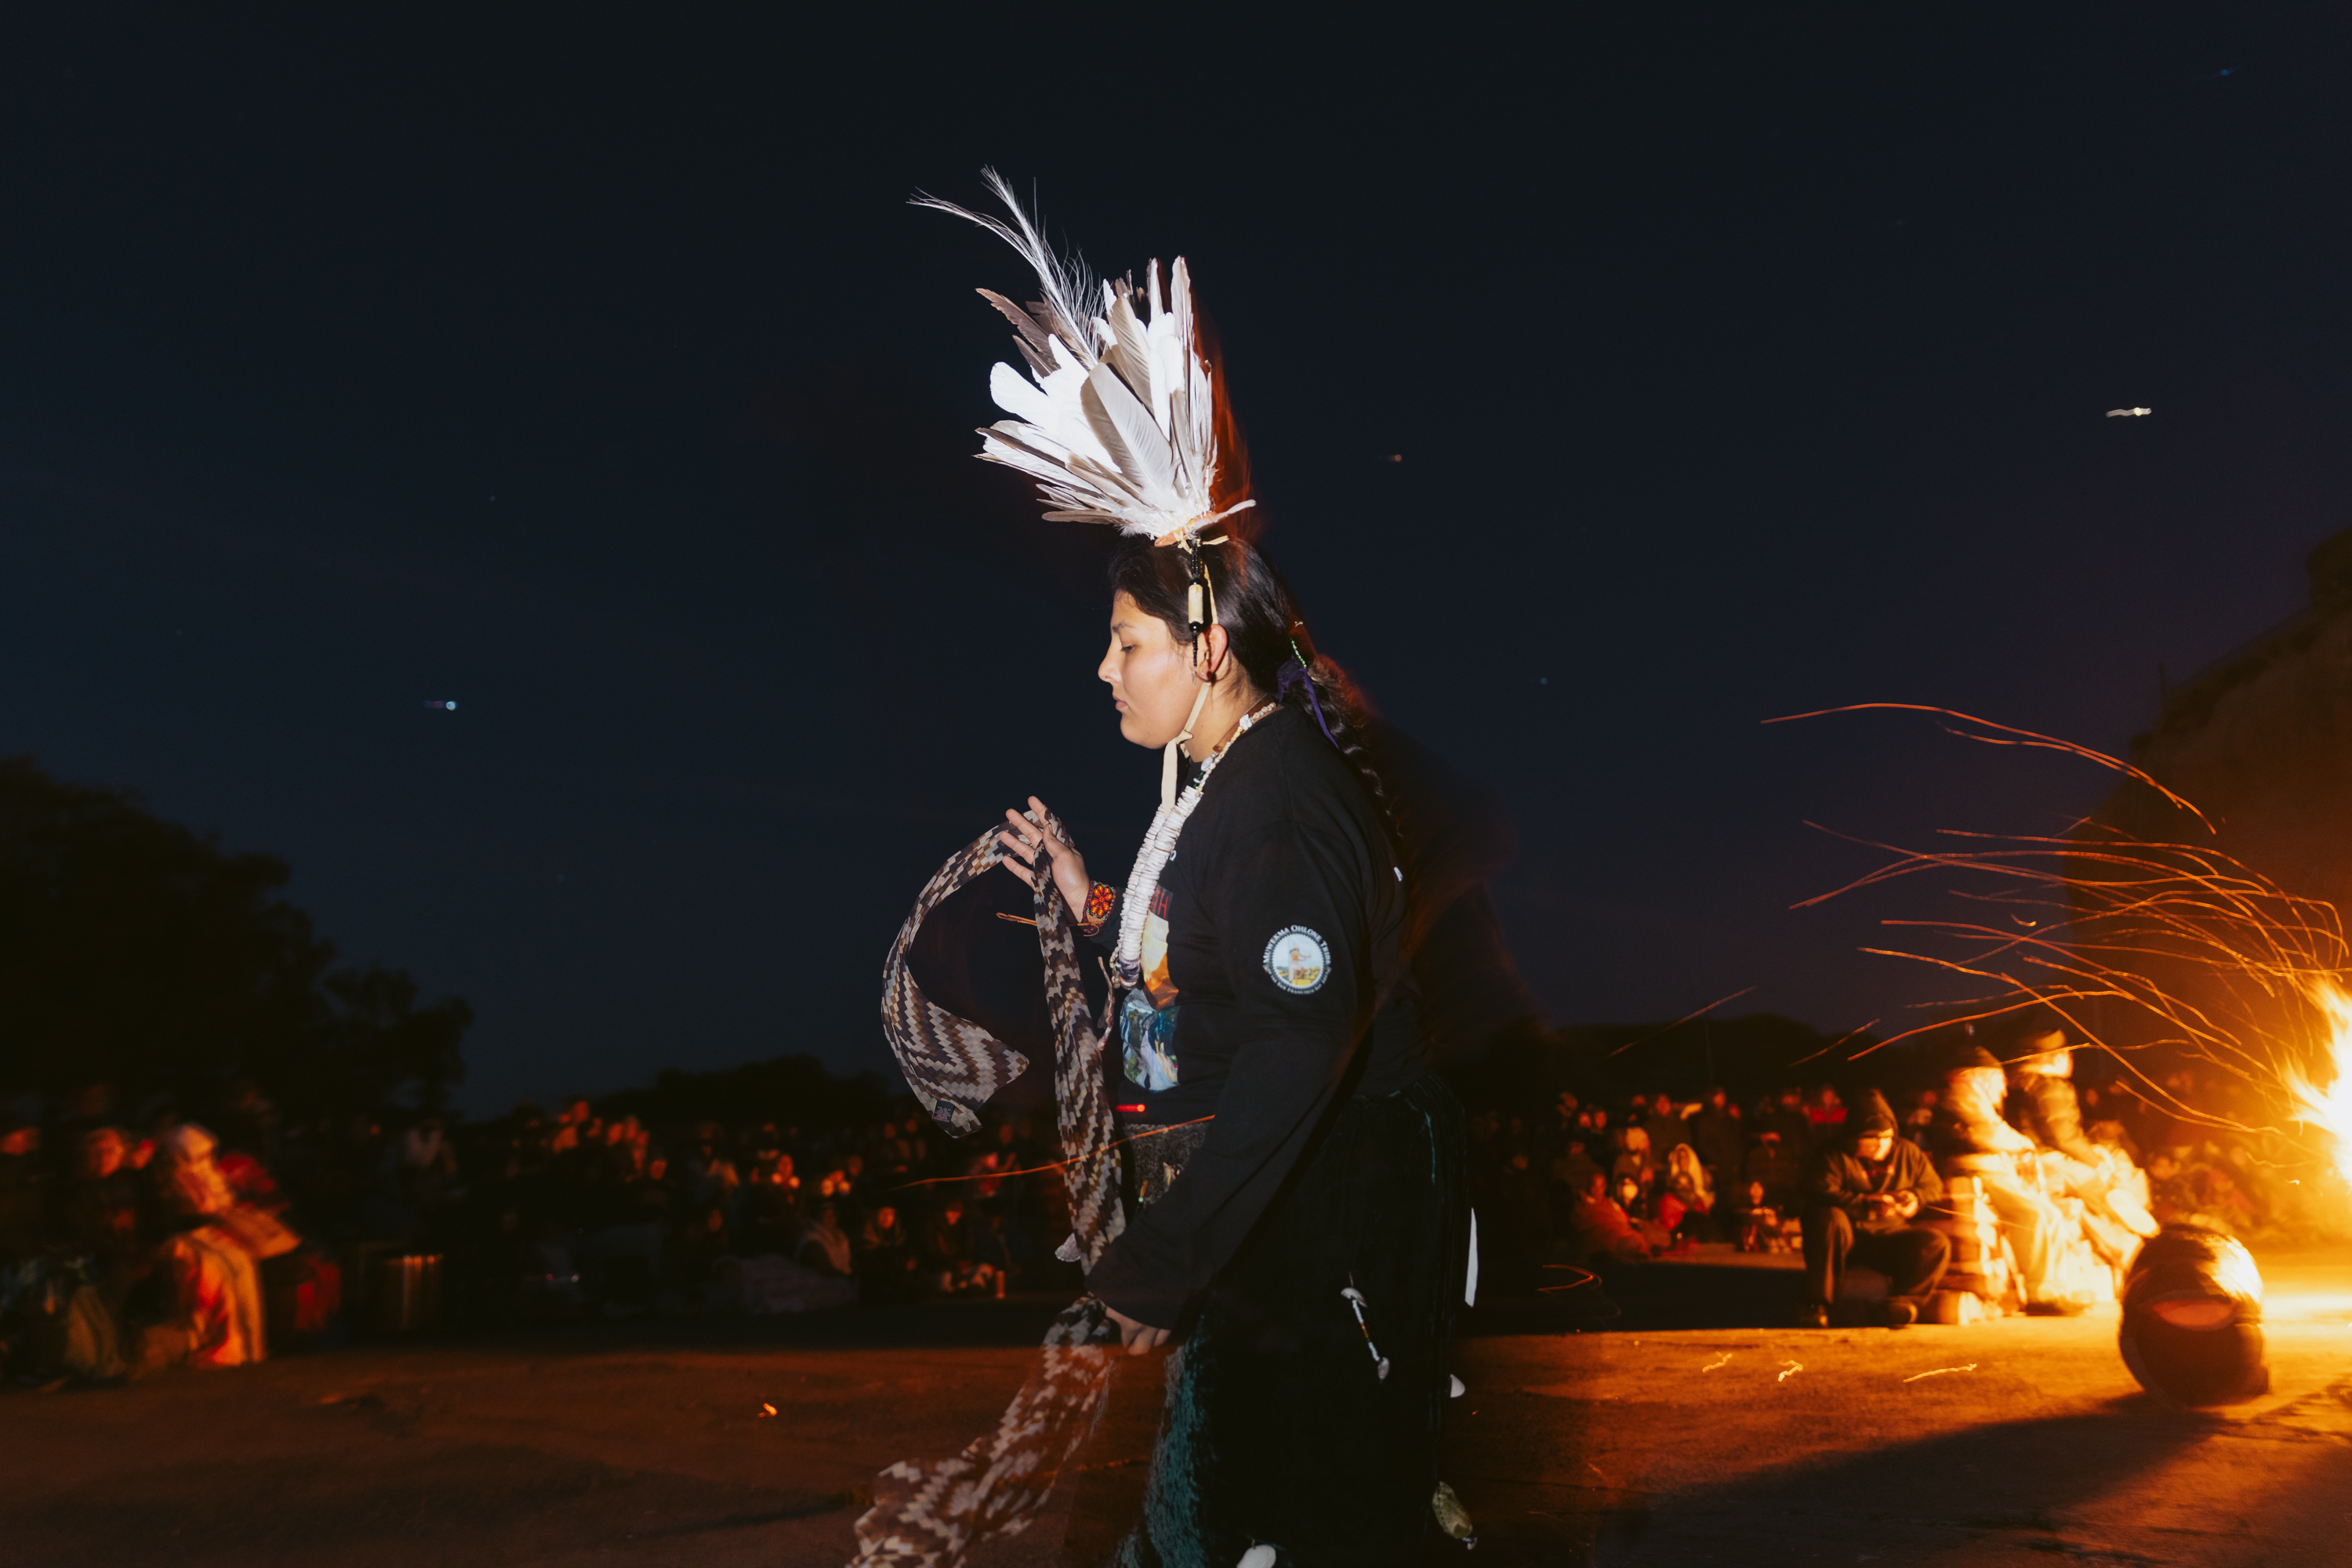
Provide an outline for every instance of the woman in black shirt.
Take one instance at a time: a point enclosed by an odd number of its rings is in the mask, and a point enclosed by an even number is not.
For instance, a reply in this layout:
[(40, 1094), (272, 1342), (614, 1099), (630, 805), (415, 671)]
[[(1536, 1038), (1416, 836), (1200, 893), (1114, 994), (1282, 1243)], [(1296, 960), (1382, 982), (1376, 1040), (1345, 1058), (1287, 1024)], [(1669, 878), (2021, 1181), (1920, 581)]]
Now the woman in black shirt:
[(1431, 1526), (1437, 1424), (1449, 1380), (1444, 1355), (1465, 1284), (1469, 1215), (1462, 1194), (1460, 1110), (1430, 1068), (1405, 957), (1411, 897), (1380, 779), (1361, 742), (1362, 716), (1337, 668), (1315, 656), (1286, 586), (1254, 548), (1234, 536), (1173, 547), (1124, 539), (1114, 559), (1111, 641), (1101, 666), (1128, 740), (1152, 748), (1180, 741), (1191, 784), (1178, 798), (1171, 784), (1126, 889), (1095, 883), (1076, 852), (1015, 812), (1003, 839), (1024, 881), (1042, 853), (1065, 901), (1111, 952), (1116, 984), (1104, 1066), (1132, 1157), (1134, 1212), (1087, 1278), (1136, 1353), (1180, 1334), (1143, 1526), (1124, 1543), (1120, 1563), (1226, 1568), (1261, 1543), (1299, 1564), (1405, 1562)]

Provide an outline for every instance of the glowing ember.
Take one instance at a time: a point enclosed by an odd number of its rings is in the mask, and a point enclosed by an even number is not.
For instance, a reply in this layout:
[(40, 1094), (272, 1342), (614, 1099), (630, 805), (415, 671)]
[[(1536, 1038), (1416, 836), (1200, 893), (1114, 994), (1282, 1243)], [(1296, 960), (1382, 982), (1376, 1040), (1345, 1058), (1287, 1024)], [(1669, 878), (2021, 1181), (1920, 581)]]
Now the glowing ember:
[(2352, 1181), (2352, 998), (2332, 981), (2320, 981), (2311, 987), (2312, 999), (2329, 1025), (2328, 1050), (2333, 1072), (2333, 1084), (2324, 1091), (2292, 1065), (2283, 1069), (2282, 1079), (2298, 1105), (2300, 1119), (2326, 1131), (2333, 1142), (2336, 1169)]

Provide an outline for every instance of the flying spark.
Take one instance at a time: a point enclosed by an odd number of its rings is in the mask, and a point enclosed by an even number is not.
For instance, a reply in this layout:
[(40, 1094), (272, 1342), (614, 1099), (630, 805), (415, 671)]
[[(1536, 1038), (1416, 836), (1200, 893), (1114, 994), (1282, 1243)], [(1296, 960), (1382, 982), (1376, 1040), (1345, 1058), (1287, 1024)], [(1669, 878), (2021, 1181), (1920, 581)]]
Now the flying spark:
[(2106, 414), (2105, 417), (2117, 417), (2121, 416), (2135, 417), (2147, 416), (2153, 413), (2152, 408), (2141, 406), (2110, 409)]
[(1783, 1362), (1784, 1370), (1780, 1372), (1776, 1381), (1784, 1383), (1787, 1377), (1794, 1373), (1804, 1370), (1801, 1363), (1793, 1360)]
[(1710, 1373), (1727, 1363), (1733, 1357), (1733, 1352), (1726, 1352), (1716, 1361), (1702, 1368), (1702, 1373)]
[(1963, 1366), (1942, 1368), (1923, 1372), (1906, 1378), (1901, 1381), (1906, 1384), (1916, 1382), (1922, 1379), (1949, 1373), (1963, 1372), (1972, 1372), (1977, 1369), (1977, 1363), (1969, 1363)]
[[(1867, 1048), (1875, 1052), (1930, 1030), (2047, 1009), (2084, 1045), (2106, 1049), (2132, 1083), (2121, 1092), (2191, 1125), (2241, 1133), (2273, 1132), (2335, 1169), (2337, 1194), (2352, 1180), (2352, 946), (2333, 905), (2294, 893), (2220, 850), (2202, 844), (2151, 842), (2088, 820), (2056, 837), (1945, 832), (1957, 846), (1916, 852), (1867, 839), (1852, 839), (1892, 857), (1874, 869), (1797, 908), (1916, 875), (1970, 874), (1979, 889), (1954, 889), (1958, 918), (1887, 920), (1885, 925), (1916, 934), (1919, 945), (1869, 947), (1864, 952), (1932, 966), (1991, 987), (1969, 999), (1967, 1012), (1900, 1031)], [(2230, 1115), (2188, 1104), (2133, 1058), (2137, 1046), (2104, 1036), (2102, 1011), (2253, 1090), (2247, 1110)], [(2128, 763), (2074, 744), (2001, 725), (1994, 736), (1955, 727), (1967, 717), (1935, 709), (1956, 736), (1992, 743), (2060, 750), (2147, 784), (2210, 833), (2212, 826), (2194, 805)], [(2021, 908), (2041, 923), (2018, 930)], [(1999, 925), (1984, 916), (1986, 905), (2000, 906)]]
[(457, 710), (457, 700), (426, 700), (424, 704), (425, 709), (435, 710), (446, 710), (453, 711)]

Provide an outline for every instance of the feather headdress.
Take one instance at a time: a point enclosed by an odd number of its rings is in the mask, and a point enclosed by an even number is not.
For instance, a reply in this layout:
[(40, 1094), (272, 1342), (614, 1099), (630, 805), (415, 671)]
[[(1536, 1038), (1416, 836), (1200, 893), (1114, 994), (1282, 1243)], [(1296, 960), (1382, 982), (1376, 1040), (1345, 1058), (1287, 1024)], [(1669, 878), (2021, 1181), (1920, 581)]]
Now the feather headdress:
[(1013, 324), (1028, 376), (1000, 362), (992, 369), (992, 401), (1013, 417), (983, 430), (982, 457), (1032, 475), (1049, 505), (1046, 519), (1103, 523), (1162, 542), (1188, 541), (1211, 522), (1255, 504), (1246, 500), (1218, 509), (1214, 498), (1219, 457), (1214, 382), (1199, 351), (1187, 263), (1174, 260), (1164, 296), (1158, 262), (1150, 262), (1141, 289), (1129, 279), (1094, 282), (1078, 258), (1065, 261), (1048, 247), (1036, 222), (994, 169), (982, 176), (1011, 213), (1011, 222), (919, 194), (914, 203), (964, 217), (1005, 239), (1034, 269), (1045, 298), (1024, 308), (991, 289), (978, 291)]

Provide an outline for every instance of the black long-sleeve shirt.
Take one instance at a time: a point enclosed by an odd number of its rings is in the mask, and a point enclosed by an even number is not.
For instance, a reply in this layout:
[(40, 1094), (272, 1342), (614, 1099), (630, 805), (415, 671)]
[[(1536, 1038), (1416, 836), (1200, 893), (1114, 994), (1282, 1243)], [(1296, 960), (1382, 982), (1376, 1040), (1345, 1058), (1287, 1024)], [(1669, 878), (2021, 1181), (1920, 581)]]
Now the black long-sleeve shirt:
[[(1243, 1244), (1341, 1093), (1384, 1095), (1408, 1085), (1428, 1063), (1401, 950), (1406, 913), (1405, 888), (1381, 817), (1349, 765), (1298, 710), (1282, 708), (1234, 740), (1209, 782), (1160, 879), (1154, 916), (1165, 921), (1166, 964), (1160, 1016), (1175, 1079), (1147, 1073), (1157, 1088), (1127, 1077), (1117, 1031), (1104, 1047), (1122, 1119), (1164, 1125), (1213, 1115), (1205, 1142), (1159, 1202), (1136, 1213), (1089, 1273), (1089, 1289), (1131, 1319), (1169, 1327)], [(1116, 941), (1117, 919), (1105, 921), (1100, 940)]]
[(1923, 1210), (1944, 1195), (1944, 1185), (1928, 1156), (1916, 1145), (1895, 1138), (1887, 1159), (1874, 1163), (1861, 1159), (1851, 1139), (1843, 1140), (1820, 1154), (1807, 1178), (1805, 1198), (1807, 1205), (1843, 1208), (1860, 1230), (1875, 1232), (1899, 1229), (1917, 1222), (1918, 1216), (1903, 1216), (1883, 1211), (1873, 1200), (1916, 1194)]

